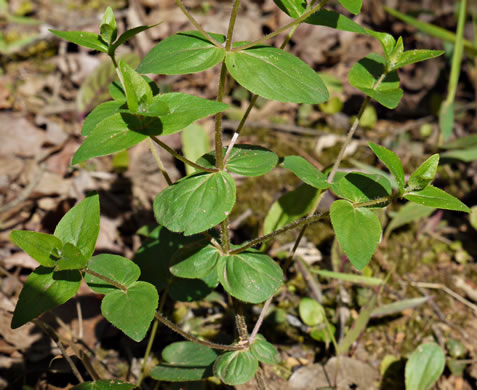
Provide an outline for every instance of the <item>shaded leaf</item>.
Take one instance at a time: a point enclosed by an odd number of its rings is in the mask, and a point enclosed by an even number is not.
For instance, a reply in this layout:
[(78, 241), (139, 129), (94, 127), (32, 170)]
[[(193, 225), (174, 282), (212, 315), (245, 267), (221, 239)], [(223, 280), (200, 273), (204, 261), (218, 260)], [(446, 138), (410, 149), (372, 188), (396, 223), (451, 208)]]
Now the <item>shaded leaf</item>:
[(453, 210), (457, 211), (461, 211), (469, 213), (470, 209), (463, 203), (458, 199), (442, 190), (431, 185), (429, 185), (420, 191), (413, 191), (405, 194), (404, 196), (407, 200), (427, 206), (432, 207), (443, 209)]
[(378, 245), (381, 235), (381, 226), (378, 216), (372, 211), (365, 208), (356, 208), (349, 202), (345, 200), (337, 200), (331, 205), (330, 214), (331, 220), (338, 242), (354, 267), (361, 270), (368, 264)]
[[(189, 31), (175, 34), (165, 39), (150, 50), (136, 70), (141, 73), (149, 73), (175, 75), (199, 72), (205, 70), (214, 66), (223, 60), (226, 50), (217, 48), (198, 31)], [(221, 43), (225, 43), (225, 36), (217, 34), (209, 34), (216, 40)]]
[(168, 290), (170, 297), (174, 300), (182, 302), (187, 302), (200, 301), (210, 294), (217, 286), (219, 282), (218, 279), (217, 270), (214, 268), (204, 277), (197, 279), (184, 279), (175, 277), (171, 283)]
[(208, 366), (213, 363), (214, 363), (218, 355), (213, 349), (188, 341), (183, 341), (181, 342), (176, 342), (168, 345), (162, 352), (162, 358), (169, 364), (180, 366)]
[(295, 19), (299, 17), (305, 12), (307, 5), (307, 4), (306, 0), (274, 0), (275, 4), (284, 12), (288, 15)]
[(65, 214), (57, 225), (53, 236), (58, 237), (64, 244), (68, 243), (72, 244), (78, 248), (86, 259), (90, 258), (94, 252), (97, 238), (99, 234), (100, 222), (100, 212), (99, 197), (97, 193), (90, 193), (87, 197), (72, 208)]
[(448, 139), (452, 133), (454, 125), (454, 103), (448, 103), (444, 102), (440, 107), (439, 116), (439, 125), (441, 132), (444, 136), (444, 140), (448, 140)]
[(347, 31), (356, 33), (365, 34), (367, 33), (365, 29), (358, 24), (352, 20), (341, 14), (330, 10), (322, 9), (315, 13), (305, 20), (305, 23), (309, 23), (309, 24), (326, 26), (332, 28), (343, 31)]
[(312, 208), (320, 193), (317, 189), (306, 184), (299, 185), (299, 187), (292, 191), (287, 193), (273, 203), (265, 219), (262, 233), (267, 234), (284, 226), (306, 215)]
[(247, 251), (235, 255), (223, 256), (220, 257), (217, 264), (217, 270), (219, 281), (227, 292), (234, 297), (244, 302), (257, 303), (263, 302), (275, 294), (283, 282), (283, 273), (279, 265), (268, 256), (262, 253), (251, 251)]
[(156, 23), (158, 24), (150, 25), (145, 25), (136, 27), (128, 30), (121, 34), (117, 41), (113, 44), (111, 49), (113, 52), (122, 44), (139, 33), (156, 26), (161, 23)]
[(401, 195), (404, 191), (405, 181), (403, 166), (399, 158), (395, 153), (388, 149), (382, 146), (369, 142), (368, 144), (371, 149), (376, 155), (383, 164), (387, 167), (394, 177), (398, 185)]
[(430, 207), (422, 205), (417, 203), (410, 202), (402, 206), (399, 210), (393, 217), (390, 223), (386, 229), (386, 235), (388, 235), (394, 230), (407, 224), (429, 216), (435, 209), (434, 207)]
[(154, 214), (159, 223), (174, 232), (182, 232), (187, 236), (205, 231), (215, 226), (224, 220), (232, 209), (235, 203), (235, 182), (228, 172), (222, 172), (203, 174), (187, 177), (173, 184), (158, 194), (154, 201)]
[(286, 156), (284, 159), (284, 168), (291, 170), (297, 176), (305, 183), (315, 188), (323, 190), (328, 188), (329, 184), (327, 181), (327, 177), (310, 163), (301, 156)]
[(475, 160), (477, 160), (477, 147), (472, 147), (474, 148), (463, 149), (459, 150), (459, 149), (450, 150), (441, 154), (441, 158), (455, 159), (458, 160), (465, 162), (471, 162)]
[(314, 70), (301, 60), (288, 52), (269, 46), (256, 46), (245, 50), (227, 53), (225, 60), (228, 70), (233, 78), (241, 85), (255, 94), (273, 100), (288, 102), (318, 104), (328, 100), (329, 96), (326, 87)]
[(263, 335), (257, 334), (256, 338), (250, 348), (250, 352), (261, 362), (268, 364), (276, 364), (280, 363), (281, 359), (280, 355), (276, 349), (271, 343), (267, 341)]
[(56, 259), (52, 256), (55, 249), (61, 249), (63, 245), (61, 240), (54, 236), (48, 234), (31, 231), (23, 231), (15, 230), (10, 233), (10, 238), (13, 243), (19, 247), (44, 267), (54, 267)]
[(396, 71), (391, 72), (387, 74), (378, 86), (378, 82), (385, 71), (385, 58), (373, 52), (354, 65), (349, 73), (348, 77), (350, 84), (375, 100), (384, 106), (391, 109), (395, 108), (399, 103), (403, 93), (402, 89), (399, 88), (399, 77)]
[(47, 268), (39, 265), (28, 277), (24, 285), (15, 308), (11, 324), (12, 329), (15, 329), (34, 319), (41, 314), (64, 303), (74, 296), (80, 287), (81, 281), (81, 275), (79, 271), (65, 271), (53, 272), (53, 268)]
[[(359, 172), (353, 172), (347, 174), (337, 182), (333, 183), (332, 188), (337, 195), (354, 203), (368, 202), (376, 199), (389, 197), (392, 192), (391, 185), (387, 179), (384, 176), (372, 174), (367, 174)], [(386, 204), (384, 201), (383, 203), (373, 206), (374, 207), (379, 207)]]
[(445, 356), (440, 346), (434, 343), (427, 343), (419, 346), (411, 355), (406, 364), (405, 371), (405, 376), (406, 390), (429, 390), (442, 374), (445, 367)]
[(253, 378), (258, 368), (258, 359), (249, 351), (235, 351), (231, 352), (227, 352), (219, 356), (214, 366), (214, 372), (225, 384), (233, 386), (246, 383)]
[(136, 113), (141, 113), (147, 112), (153, 98), (152, 91), (146, 80), (145, 80), (124, 61), (119, 61), (119, 68), (122, 75), (122, 80), (125, 90), (128, 107), (131, 112)]

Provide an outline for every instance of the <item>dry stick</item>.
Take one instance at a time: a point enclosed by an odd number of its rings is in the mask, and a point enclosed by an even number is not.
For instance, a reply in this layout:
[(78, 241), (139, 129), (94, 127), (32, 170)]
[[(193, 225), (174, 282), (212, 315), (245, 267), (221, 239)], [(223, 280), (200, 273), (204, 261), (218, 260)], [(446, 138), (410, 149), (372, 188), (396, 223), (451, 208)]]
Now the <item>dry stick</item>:
[(163, 164), (158, 153), (153, 144), (150, 138), (148, 138), (148, 143), (149, 147), (159, 169), (166, 181), (169, 186), (173, 183), (170, 177), (165, 169)]
[(176, 0), (177, 4), (184, 14), (195, 28), (205, 37), (215, 46), (220, 49), (223, 49), (223, 46), (209, 34), (205, 31), (189, 12), (180, 0)]
[(47, 324), (40, 320), (36, 319), (32, 321), (36, 325), (47, 335), (54, 341), (60, 350), (63, 356), (66, 360), (73, 372), (75, 376), (80, 383), (84, 383), (84, 379), (76, 366), (72, 360), (67, 353), (59, 338), (59, 337), (55, 330), (53, 329)]
[(207, 172), (211, 172), (211, 173), (219, 171), (215, 168), (208, 168), (195, 163), (189, 160), (183, 156), (176, 152), (166, 144), (161, 141), (155, 136), (150, 136), (150, 140), (151, 139), (157, 144), (168, 152), (179, 160), (197, 169)]

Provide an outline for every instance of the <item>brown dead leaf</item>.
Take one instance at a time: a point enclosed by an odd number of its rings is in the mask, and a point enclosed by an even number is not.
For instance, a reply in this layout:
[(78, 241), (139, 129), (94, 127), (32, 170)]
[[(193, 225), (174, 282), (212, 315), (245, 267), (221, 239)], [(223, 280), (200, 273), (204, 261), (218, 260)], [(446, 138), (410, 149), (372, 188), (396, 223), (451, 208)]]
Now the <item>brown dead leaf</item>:
[(0, 155), (5, 156), (14, 156), (31, 157), (36, 155), (40, 152), (42, 145), (46, 142), (47, 138), (45, 132), (35, 127), (26, 119), (20, 115), (8, 113), (0, 113)]

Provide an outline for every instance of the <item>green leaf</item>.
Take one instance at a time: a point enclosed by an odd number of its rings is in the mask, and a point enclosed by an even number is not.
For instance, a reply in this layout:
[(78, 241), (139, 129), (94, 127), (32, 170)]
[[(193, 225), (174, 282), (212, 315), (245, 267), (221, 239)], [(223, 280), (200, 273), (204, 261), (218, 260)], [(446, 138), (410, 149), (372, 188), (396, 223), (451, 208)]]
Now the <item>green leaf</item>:
[(423, 189), (430, 184), (433, 180), (435, 176), (437, 169), (439, 161), (439, 154), (434, 154), (421, 164), (414, 172), (411, 176), (408, 181), (408, 190), (413, 191), (419, 191)]
[(173, 264), (170, 267), (170, 272), (174, 275), (183, 278), (188, 278), (192, 279), (201, 278), (210, 273), (215, 267), (220, 256), (219, 252), (213, 245), (209, 244), (205, 240), (201, 240), (193, 244), (186, 246), (176, 253), (172, 260)]
[[(387, 179), (383, 176), (374, 174), (369, 174), (358, 172), (352, 172), (347, 174), (337, 182), (333, 183), (332, 188), (337, 195), (354, 203), (359, 203), (372, 201), (379, 198), (388, 198), (392, 192), (391, 185)], [(374, 207), (380, 207), (388, 202), (383, 201), (383, 203), (375, 205)]]
[(418, 191), (413, 191), (405, 194), (404, 196), (407, 200), (427, 206), (443, 209), (461, 211), (469, 213), (470, 209), (463, 203), (458, 199), (442, 190), (431, 185), (429, 185), (422, 190)]
[(61, 240), (54, 236), (48, 234), (31, 231), (22, 231), (16, 230), (11, 232), (10, 237), (11, 241), (43, 266), (48, 267), (54, 267), (56, 259), (51, 255), (55, 253), (54, 250), (62, 249), (63, 245)]
[(154, 214), (159, 223), (174, 232), (182, 232), (187, 236), (205, 231), (215, 226), (224, 220), (233, 208), (236, 199), (235, 188), (235, 182), (228, 172), (221, 172), (202, 174), (187, 177), (173, 184), (158, 194), (154, 201)]
[(394, 177), (398, 185), (401, 195), (404, 191), (405, 181), (403, 166), (399, 158), (395, 153), (388, 149), (382, 146), (369, 142), (368, 144), (371, 149), (376, 155), (383, 164), (387, 167)]
[(84, 46), (88, 48), (106, 53), (108, 52), (108, 47), (106, 43), (102, 39), (99, 35), (94, 33), (81, 31), (61, 31), (49, 29), (50, 32), (61, 38), (81, 46)]
[(148, 83), (135, 71), (128, 65), (124, 61), (120, 61), (119, 65), (120, 71), (122, 75), (124, 88), (125, 88), (126, 97), (129, 110), (134, 113), (141, 113), (147, 112), (153, 98), (152, 91)]
[(139, 143), (147, 138), (150, 128), (147, 124), (149, 123), (153, 125), (161, 125), (159, 121), (148, 118), (149, 122), (145, 120), (141, 120), (133, 115), (125, 113), (116, 113), (99, 122), (77, 151), (73, 157), (72, 164), (77, 164), (92, 158), (112, 154), (131, 147)]
[(310, 337), (317, 341), (326, 343), (328, 345), (331, 340), (332, 340), (335, 333), (336, 333), (336, 329), (334, 325), (333, 324), (329, 324), (329, 326), (322, 328), (314, 328), (310, 330)]
[(396, 70), (404, 66), (418, 62), (438, 57), (445, 53), (444, 51), (440, 50), (411, 50), (403, 53), (400, 57), (398, 61), (392, 65), (390, 70)]
[(214, 363), (218, 355), (213, 349), (188, 341), (183, 341), (181, 342), (176, 342), (168, 345), (162, 352), (162, 357), (168, 364), (180, 366), (201, 366), (205, 367)]
[(411, 355), (406, 364), (405, 371), (405, 376), (406, 390), (429, 390), (442, 374), (445, 367), (445, 356), (440, 346), (434, 343), (427, 343), (419, 346)]
[(128, 286), (127, 291), (119, 290), (108, 292), (103, 299), (101, 306), (101, 311), (106, 319), (132, 339), (137, 342), (141, 341), (145, 336), (152, 320), (153, 320), (158, 303), (158, 293), (154, 286), (146, 282), (138, 281)]
[(367, 28), (367, 33), (372, 36), (379, 40), (383, 48), (385, 55), (386, 59), (389, 59), (396, 45), (396, 42), (393, 36), (387, 33), (382, 32), (378, 32), (368, 29)]
[(142, 32), (156, 26), (161, 23), (156, 23), (158, 24), (150, 25), (145, 25), (136, 27), (128, 30), (121, 34), (117, 41), (112, 45), (111, 50), (114, 54), (115, 49), (128, 40), (141, 32)]
[(82, 136), (88, 136), (101, 121), (111, 116), (119, 111), (124, 104), (124, 102), (111, 101), (100, 104), (96, 107), (85, 119), (83, 123), (82, 132)]
[(307, 3), (305, 0), (274, 0), (275, 4), (284, 12), (288, 15), (295, 19), (299, 17), (304, 13), (306, 9)]
[[(86, 114), (99, 104), (111, 99), (108, 88), (111, 83), (118, 79), (118, 77), (114, 66), (109, 59), (106, 59), (97, 66), (91, 71), (81, 85), (76, 99), (77, 111), (83, 114)], [(134, 68), (139, 64), (139, 57), (133, 53), (126, 53), (126, 54), (119, 56), (119, 60), (124, 61)]]
[(330, 187), (327, 181), (327, 177), (310, 163), (301, 156), (286, 156), (284, 159), (284, 168), (291, 170), (291, 171), (305, 183), (315, 188), (324, 190)]
[(477, 135), (470, 135), (462, 137), (461, 137), (451, 142), (448, 142), (440, 146), (443, 149), (451, 150), (454, 149), (460, 149), (473, 148), (477, 147)]
[(410, 202), (402, 206), (399, 210), (393, 217), (389, 225), (387, 226), (385, 235), (388, 235), (394, 230), (407, 224), (429, 216), (435, 209), (434, 207), (430, 207), (422, 205), (417, 203)]
[(279, 265), (268, 256), (262, 253), (251, 251), (247, 251), (235, 255), (223, 256), (220, 257), (217, 264), (217, 269), (219, 281), (227, 292), (234, 297), (242, 301), (252, 303), (259, 303), (263, 302), (275, 294), (283, 282), (283, 273)]
[(98, 381), (85, 382), (78, 385), (72, 388), (72, 390), (130, 390), (134, 389), (137, 385), (114, 380), (96, 380)]
[[(214, 66), (223, 60), (226, 50), (217, 48), (198, 31), (180, 32), (165, 39), (155, 46), (145, 57), (137, 69), (138, 73), (149, 73), (175, 75), (200, 72)], [(225, 36), (217, 34), (209, 34), (220, 43), (225, 43)]]
[(358, 15), (361, 11), (362, 4), (362, 0), (338, 0), (341, 5), (350, 12), (356, 15)]
[(85, 268), (88, 263), (88, 258), (84, 257), (80, 250), (72, 244), (66, 243), (61, 251), (61, 257), (56, 263), (55, 267), (55, 271), (72, 270), (79, 270)]
[(103, 40), (109, 45), (113, 43), (117, 36), (117, 26), (116, 22), (112, 8), (108, 6), (103, 16), (100, 27), (100, 34)]
[[(184, 156), (191, 161), (195, 161), (210, 150), (210, 141), (209, 137), (207, 133), (201, 125), (195, 124), (191, 124), (184, 129), (181, 134), (182, 148)], [(195, 172), (194, 168), (186, 164), (185, 163), (186, 174), (189, 175)]]
[(81, 275), (79, 271), (65, 271), (53, 272), (53, 268), (47, 268), (39, 265), (28, 277), (20, 294), (13, 316), (11, 324), (12, 329), (15, 329), (34, 319), (41, 314), (55, 307), (64, 303), (74, 296), (79, 289), (81, 284)]
[(346, 31), (363, 34), (367, 33), (365, 29), (358, 24), (352, 20), (339, 13), (330, 10), (322, 9), (315, 13), (305, 20), (305, 22), (314, 25), (320, 25), (325, 26), (339, 30)]
[[(88, 269), (112, 280), (126, 287), (132, 286), (138, 279), (140, 275), (140, 269), (135, 263), (128, 259), (121, 256), (109, 254), (101, 254), (91, 258), (88, 265)], [(94, 291), (101, 294), (107, 294), (117, 290), (117, 287), (113, 286), (101, 279), (86, 272), (84, 278), (89, 287)]]
[(329, 271), (325, 270), (312, 270), (312, 272), (316, 273), (322, 277), (331, 278), (342, 280), (348, 282), (368, 285), (373, 286), (377, 286), (381, 285), (384, 281), (382, 279), (360, 275), (346, 273)]
[(299, 306), (299, 313), (301, 318), (306, 325), (311, 326), (315, 326), (320, 324), (325, 321), (325, 315), (324, 308), (318, 302), (313, 299), (305, 297), (301, 299)]
[[(120, 81), (116, 80), (109, 84), (108, 89), (110, 95), (114, 100), (119, 101), (126, 103), (126, 96), (122, 85)], [(144, 75), (140, 76), (148, 83), (151, 89), (154, 97), (160, 93), (160, 90), (156, 83), (148, 77)], [(134, 66), (128, 63), (133, 69), (137, 65)]]
[(267, 234), (284, 226), (306, 215), (312, 208), (320, 193), (317, 189), (306, 184), (299, 185), (299, 187), (292, 191), (287, 193), (273, 203), (265, 219), (262, 233)]
[(396, 71), (391, 72), (387, 74), (380, 84), (376, 87), (377, 83), (381, 76), (385, 71), (385, 58), (375, 53), (371, 53), (354, 65), (349, 73), (348, 78), (351, 85), (360, 90), (387, 108), (394, 109), (399, 103), (403, 93), (402, 89), (399, 88), (399, 77)]
[(166, 104), (169, 109), (169, 113), (160, 118), (162, 129), (157, 135), (168, 135), (173, 134), (183, 129), (196, 120), (221, 112), (228, 108), (228, 104), (201, 98), (191, 95), (180, 93), (168, 93), (155, 96), (153, 101), (158, 100)]
[(253, 378), (258, 368), (258, 359), (249, 351), (235, 351), (231, 352), (227, 352), (219, 356), (214, 366), (214, 373), (226, 384), (232, 386), (244, 384)]
[(371, 312), (371, 317), (378, 318), (402, 312), (403, 310), (412, 309), (425, 303), (430, 299), (427, 297), (419, 297), (417, 298), (405, 299), (395, 302), (388, 304), (383, 305), (378, 307)]
[(164, 227), (160, 226), (154, 229), (150, 236), (142, 245), (138, 250), (134, 258), (134, 262), (141, 268), (141, 275), (140, 280), (148, 282), (154, 285), (160, 291), (167, 286), (171, 275), (169, 271), (169, 264), (174, 254), (178, 252), (183, 247), (191, 244), (199, 240), (204, 240), (203, 236), (184, 236), (181, 234), (171, 232)]
[(268, 364), (276, 364), (280, 363), (281, 359), (280, 354), (272, 344), (266, 340), (264, 336), (258, 333), (256, 337), (250, 348), (250, 352), (261, 362)]
[(54, 235), (60, 239), (64, 244), (69, 243), (77, 247), (85, 258), (89, 259), (92, 255), (95, 249), (96, 241), (99, 233), (100, 223), (100, 212), (99, 197), (97, 193), (91, 193), (86, 198), (76, 205), (66, 213), (57, 225), (55, 230)]
[(374, 212), (366, 208), (356, 208), (349, 202), (345, 200), (337, 200), (331, 205), (330, 214), (331, 220), (338, 242), (349, 259), (356, 269), (361, 270), (368, 264), (378, 245), (381, 235), (381, 225), (378, 217)]
[[(260, 176), (266, 174), (276, 166), (278, 162), (278, 156), (273, 152), (260, 146), (252, 145), (239, 145), (234, 146), (227, 159), (225, 167), (227, 171), (241, 175), (248, 176)], [(215, 151), (213, 151), (201, 157), (197, 162), (198, 164), (212, 168), (216, 166)], [(225, 157), (226, 148), (223, 148), (223, 154)]]
[(245, 50), (234, 52), (228, 52), (225, 59), (226, 66), (232, 77), (241, 85), (255, 94), (273, 100), (288, 102), (318, 104), (328, 100), (329, 96), (326, 87), (316, 72), (305, 63), (293, 55), (280, 49), (269, 46), (256, 46)]

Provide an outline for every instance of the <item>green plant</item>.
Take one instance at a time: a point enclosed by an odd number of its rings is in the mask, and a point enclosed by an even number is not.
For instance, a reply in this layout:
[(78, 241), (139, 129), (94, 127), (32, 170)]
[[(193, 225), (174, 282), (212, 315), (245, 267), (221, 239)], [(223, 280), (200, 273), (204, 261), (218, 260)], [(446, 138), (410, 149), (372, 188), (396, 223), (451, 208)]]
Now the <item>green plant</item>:
[[(205, 32), (179, 0), (179, 6), (197, 30), (178, 33), (162, 41), (149, 52), (136, 70), (116, 57), (116, 49), (129, 38), (153, 26), (140, 26), (118, 36), (113, 11), (108, 7), (102, 20), (99, 34), (76, 31), (52, 31), (58, 37), (109, 54), (119, 79), (108, 87), (112, 100), (99, 104), (85, 119), (81, 134), (87, 137), (73, 158), (73, 164), (79, 164), (91, 158), (123, 151), (143, 141), (148, 141), (153, 152), (153, 142), (195, 170), (173, 184), (158, 155), (154, 154), (160, 170), (169, 184), (154, 200), (154, 213), (159, 225), (147, 233), (148, 239), (138, 252), (134, 262), (121, 256), (106, 254), (93, 256), (100, 223), (99, 197), (93, 193), (69, 211), (59, 223), (53, 235), (24, 231), (13, 231), (11, 240), (41, 264), (26, 280), (14, 313), (11, 327), (16, 328), (75, 296), (83, 278), (92, 290), (104, 296), (101, 309), (105, 318), (135, 341), (143, 341), (153, 321), (150, 339), (145, 356), (146, 363), (159, 321), (188, 340), (171, 344), (162, 351), (163, 362), (148, 373), (153, 379), (165, 381), (192, 381), (215, 375), (228, 385), (244, 384), (255, 376), (260, 387), (265, 387), (258, 363), (276, 364), (280, 358), (274, 346), (258, 333), (269, 304), (283, 283), (284, 275), (307, 226), (329, 217), (338, 242), (355, 268), (360, 271), (368, 264), (380, 241), (382, 227), (376, 212), (398, 198), (431, 207), (470, 212), (462, 202), (431, 184), (436, 173), (439, 155), (431, 156), (405, 180), (404, 169), (397, 154), (384, 147), (370, 142), (369, 147), (392, 174), (393, 182), (382, 175), (338, 171), (345, 151), (356, 130), (368, 104), (373, 99), (387, 108), (396, 108), (402, 96), (397, 70), (405, 65), (439, 56), (442, 51), (422, 50), (404, 51), (402, 38), (395, 40), (391, 35), (367, 30), (341, 14), (322, 8), (329, 2), (275, 1), (294, 21), (255, 42), (233, 42), (233, 32), (240, 1), (234, 3), (227, 36)], [(283, 50), (297, 27), (302, 22), (373, 36), (381, 42), (385, 56), (372, 53), (355, 64), (349, 74), (349, 83), (367, 95), (332, 168), (321, 172), (300, 156), (285, 156), (281, 161), (275, 153), (258, 145), (238, 145), (236, 141), (258, 96), (283, 102), (319, 104), (329, 99), (327, 89), (317, 74), (300, 59)], [(264, 235), (238, 245), (231, 245), (228, 218), (236, 202), (236, 186), (231, 173), (244, 176), (263, 176), (280, 164), (307, 184), (286, 195), (290, 206), (304, 206), (293, 211), (282, 201), (267, 217)], [(173, 299), (201, 299), (220, 284), (232, 299), (238, 336), (231, 345), (222, 345), (192, 336), (161, 314), (167, 294)], [(181, 93), (160, 93), (156, 85), (140, 73), (181, 74), (199, 72), (219, 64), (221, 68), (217, 100), (212, 101)], [(199, 119), (210, 115), (216, 115), (215, 150), (193, 161), (179, 154), (157, 137), (177, 133)], [(228, 147), (223, 147), (222, 112), (228, 107), (223, 102), (226, 78), (230, 76), (254, 95)], [(358, 326), (351, 330), (340, 345), (336, 345), (333, 329), (321, 307), (309, 300), (302, 301), (300, 312), (313, 327), (324, 319), (325, 330), (316, 328), (315, 339), (332, 339), (338, 354), (345, 354), (370, 319), (376, 299), (375, 294), (367, 308), (360, 313)], [(282, 267), (265, 252), (266, 244), (259, 250), (253, 248), (298, 227), (302, 229), (292, 252)], [(243, 313), (243, 303), (264, 303), (264, 308), (250, 335)], [(323, 195), (328, 189), (338, 197), (327, 212), (315, 211)], [(267, 40), (286, 30), (291, 30), (281, 48), (264, 45)], [(360, 13), (361, 1), (339, 0), (340, 4), (353, 14)], [(379, 280), (369, 277), (353, 279), (383, 287)], [(108, 384), (109, 388), (128, 388), (128, 384)], [(146, 374), (145, 365), (137, 386)]]

